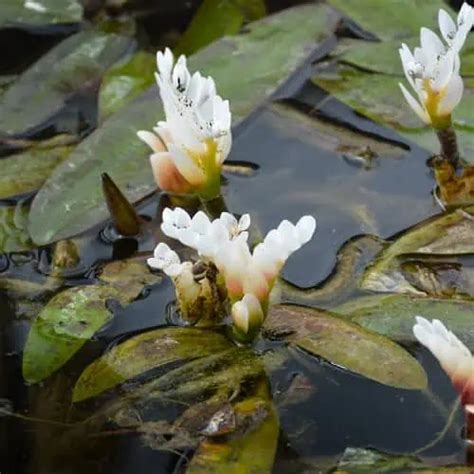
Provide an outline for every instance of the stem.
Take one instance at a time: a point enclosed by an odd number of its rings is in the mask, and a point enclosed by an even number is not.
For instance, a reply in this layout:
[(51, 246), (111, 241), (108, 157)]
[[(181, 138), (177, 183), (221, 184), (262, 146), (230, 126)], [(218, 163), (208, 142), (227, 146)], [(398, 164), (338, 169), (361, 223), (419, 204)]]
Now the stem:
[(459, 151), (457, 143), (457, 136), (451, 124), (447, 127), (442, 129), (438, 129), (436, 133), (440, 142), (441, 148), (441, 154), (443, 158), (449, 162), (456, 168), (458, 164), (459, 160)]
[(215, 198), (211, 200), (202, 200), (202, 206), (204, 210), (211, 220), (215, 219), (220, 217), (221, 213), (227, 211), (227, 207), (224, 199), (221, 194)]

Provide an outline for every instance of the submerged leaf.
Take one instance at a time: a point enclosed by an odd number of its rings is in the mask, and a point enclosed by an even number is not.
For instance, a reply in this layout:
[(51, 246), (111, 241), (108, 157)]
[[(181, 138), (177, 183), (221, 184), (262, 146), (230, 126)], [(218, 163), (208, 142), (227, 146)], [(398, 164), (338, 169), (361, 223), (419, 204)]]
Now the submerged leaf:
[[(35, 198), (30, 215), (30, 230), (37, 244), (43, 244), (76, 234), (101, 221), (107, 215), (100, 187), (100, 175), (104, 172), (109, 173), (126, 193), (131, 202), (135, 202), (156, 189), (148, 161), (149, 150), (136, 136), (136, 131), (150, 128), (163, 117), (157, 91), (154, 86), (110, 118), (98, 129), (82, 142), (70, 156), (54, 173)], [(329, 11), (325, 5), (306, 5), (287, 10), (251, 24), (245, 34), (221, 39), (190, 58), (190, 68), (213, 77), (222, 96), (230, 101), (235, 126), (275, 91), (330, 32), (334, 25), (333, 19), (328, 21)]]
[(264, 324), (266, 334), (276, 335), (280, 332), (292, 343), (336, 365), (386, 385), (406, 389), (424, 389), (427, 385), (427, 378), (423, 368), (408, 352), (390, 340), (356, 325), (338, 318), (326, 311), (303, 307), (284, 305), (280, 305), (272, 308)]
[(264, 0), (204, 0), (196, 13), (187, 29), (180, 38), (176, 48), (176, 53), (189, 55), (206, 46), (213, 41), (226, 35), (230, 35), (238, 33), (240, 29), (245, 22), (254, 21), (266, 15), (266, 8)]
[(334, 312), (348, 317), (354, 322), (370, 330), (395, 340), (403, 342), (412, 342), (417, 341), (413, 334), (413, 326), (417, 315), (430, 319), (439, 319), (451, 330), (460, 337), (463, 342), (472, 350), (474, 350), (474, 328), (473, 324), (474, 300), (447, 300), (431, 298), (423, 298), (401, 294), (399, 295), (375, 295), (351, 300), (340, 306), (333, 308)]
[(0, 133), (14, 135), (32, 131), (54, 117), (60, 111), (65, 107), (67, 100), (79, 91), (97, 84), (107, 67), (114, 63), (130, 49), (133, 43), (131, 39), (112, 34), (108, 34), (92, 31), (83, 31), (64, 40), (56, 46), (23, 73), (19, 78), (0, 98)]
[(19, 27), (23, 25), (38, 26), (61, 23), (76, 23), (81, 21), (83, 11), (80, 0), (2, 0), (2, 4), (0, 10), (0, 27), (12, 26)]
[(201, 443), (186, 469), (186, 474), (229, 474), (252, 473), (271, 474), (279, 435), (279, 422), (276, 410), (271, 401), (262, 399), (258, 397), (253, 397), (234, 404), (235, 417), (254, 418), (253, 423), (247, 421), (248, 427), (244, 433), (237, 436), (222, 440), (208, 439)]
[(73, 401), (78, 402), (97, 395), (113, 387), (146, 371), (160, 367), (172, 362), (198, 358), (217, 353), (232, 347), (232, 343), (224, 335), (211, 331), (194, 328), (177, 328), (164, 328), (151, 331), (135, 336), (116, 346), (86, 368), (75, 385), (73, 395)]
[(0, 207), (0, 252), (18, 252), (31, 249), (34, 245), (30, 238), (27, 228), (28, 206), (19, 202), (16, 206)]
[(93, 335), (97, 331), (109, 321), (112, 316), (105, 303), (108, 299), (117, 297), (118, 291), (113, 287), (101, 285), (92, 285), (70, 288), (63, 291), (54, 297), (44, 308), (33, 323), (24, 349), (23, 362), (23, 376), (29, 383), (37, 382), (47, 377), (66, 363)]
[(33, 192), (40, 188), (43, 183), (49, 176), (56, 166), (64, 160), (72, 150), (74, 146), (65, 146), (56, 148), (31, 150), (9, 157), (0, 159), (0, 199), (4, 199), (23, 194)]
[(102, 122), (107, 118), (115, 113), (155, 83), (154, 73), (156, 69), (156, 62), (155, 55), (142, 51), (138, 51), (125, 62), (112, 66), (104, 75), (99, 93), (99, 121)]
[(362, 288), (375, 291), (390, 292), (402, 292), (421, 293), (408, 282), (400, 267), (399, 257), (405, 254), (425, 254), (452, 255), (474, 253), (474, 216), (474, 207), (470, 206), (464, 210), (460, 209), (438, 215), (419, 224), (410, 229), (379, 255), (371, 266), (366, 270), (361, 283)]

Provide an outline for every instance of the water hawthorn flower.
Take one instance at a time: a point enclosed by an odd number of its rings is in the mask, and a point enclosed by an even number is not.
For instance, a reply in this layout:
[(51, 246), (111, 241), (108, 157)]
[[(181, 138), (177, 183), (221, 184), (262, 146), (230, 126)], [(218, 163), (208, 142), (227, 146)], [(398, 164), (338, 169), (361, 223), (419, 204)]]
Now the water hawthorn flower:
[(439, 9), (439, 26), (444, 42), (438, 35), (428, 28), (420, 28), (420, 39), (421, 47), (415, 47), (413, 54), (406, 44), (402, 44), (399, 52), (406, 77), (409, 84), (416, 94), (417, 99), (409, 92), (403, 84), (399, 84), (403, 94), (408, 103), (418, 116), (426, 123), (440, 130), (448, 128), (451, 123), (451, 113), (461, 100), (463, 92), (463, 84), (460, 74), (460, 62), (459, 53), (474, 23), (474, 9), (466, 3), (464, 3), (455, 22), (445, 10)]
[(416, 322), (413, 328), (413, 332), (418, 341), (423, 345), (428, 348), (437, 359), (444, 370), (450, 378), (453, 385), (460, 397), (462, 403), (465, 409), (468, 414), (474, 414), (474, 359), (469, 349), (450, 331), (438, 320), (429, 321), (417, 315)]
[(164, 243), (159, 243), (154, 252), (154, 257), (149, 259), (148, 263), (152, 268), (161, 269), (174, 280), (180, 309), (184, 316), (191, 315), (191, 320), (196, 320), (195, 307), (206, 307), (212, 314), (210, 319), (217, 319), (230, 309), (236, 336), (242, 339), (250, 339), (254, 337), (264, 320), (269, 308), (271, 293), (278, 275), (289, 256), (310, 240), (315, 232), (316, 222), (312, 216), (304, 216), (295, 225), (284, 219), (277, 228), (270, 231), (264, 239), (251, 251), (248, 244), (248, 229), (250, 225), (250, 217), (247, 213), (238, 220), (231, 214), (223, 212), (220, 217), (212, 221), (201, 210), (191, 218), (182, 208), (164, 209), (161, 230), (167, 235), (196, 250), (200, 258), (197, 263), (181, 262), (177, 254)]
[(161, 190), (181, 194), (197, 194), (205, 199), (211, 199), (219, 195), (220, 189), (220, 176), (222, 164), (231, 150), (231, 115), (228, 102), (217, 95), (214, 80), (210, 77), (203, 77), (198, 71), (191, 75), (187, 67), (186, 57), (181, 55), (175, 63), (172, 52), (167, 48), (164, 53), (158, 51), (157, 56), (158, 71), (156, 79), (167, 120), (158, 122), (153, 131), (140, 131), (136, 134), (152, 149), (150, 159), (155, 181)]

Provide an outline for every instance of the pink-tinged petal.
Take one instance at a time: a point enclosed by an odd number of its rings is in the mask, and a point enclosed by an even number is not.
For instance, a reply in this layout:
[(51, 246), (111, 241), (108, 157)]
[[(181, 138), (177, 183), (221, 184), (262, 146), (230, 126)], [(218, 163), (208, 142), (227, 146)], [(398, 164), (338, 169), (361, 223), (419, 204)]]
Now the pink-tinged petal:
[(169, 144), (168, 150), (170, 153), (177, 168), (182, 176), (184, 176), (187, 181), (193, 185), (196, 186), (202, 185), (206, 181), (206, 176), (202, 169), (179, 147), (173, 144)]
[(446, 116), (450, 114), (453, 110), (460, 102), (462, 98), (464, 88), (462, 78), (457, 74), (452, 76), (449, 82), (446, 87), (443, 95), (439, 103), (437, 112), (441, 116)]
[(151, 148), (154, 153), (165, 151), (165, 146), (160, 137), (151, 132), (147, 131), (138, 131), (137, 136)]
[(171, 155), (167, 152), (151, 154), (150, 161), (155, 181), (160, 189), (164, 191), (180, 194), (186, 194), (192, 191), (193, 187), (181, 174), (175, 164)]
[(250, 317), (249, 310), (246, 304), (242, 301), (238, 301), (232, 305), (231, 313), (232, 315), (233, 323), (242, 333), (246, 334), (249, 329), (249, 321)]
[(408, 91), (403, 85), (404, 84), (399, 83), (402, 92), (406, 100), (410, 106), (423, 122), (427, 124), (431, 124), (431, 119), (426, 111), (419, 103)]

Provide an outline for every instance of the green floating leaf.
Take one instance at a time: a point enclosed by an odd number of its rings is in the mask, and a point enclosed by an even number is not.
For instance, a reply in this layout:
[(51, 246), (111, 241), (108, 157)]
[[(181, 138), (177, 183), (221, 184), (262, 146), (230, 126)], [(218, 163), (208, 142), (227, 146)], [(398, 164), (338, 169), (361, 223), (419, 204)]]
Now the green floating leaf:
[(24, 350), (23, 361), (23, 375), (26, 381), (32, 383), (42, 380), (65, 364), (93, 335), (97, 331), (109, 321), (112, 316), (105, 303), (108, 299), (117, 297), (118, 291), (113, 287), (101, 285), (73, 287), (63, 291), (54, 297), (40, 313), (31, 327)]
[(143, 51), (139, 51), (132, 56), (129, 60), (111, 67), (104, 75), (99, 93), (99, 122), (103, 122), (107, 118), (115, 113), (134, 99), (141, 93), (154, 84), (154, 73), (156, 69), (156, 62), (155, 55)]
[(420, 364), (407, 352), (389, 339), (367, 330), (355, 324), (343, 320), (326, 311), (303, 307), (283, 305), (279, 305), (272, 308), (265, 322), (265, 332), (289, 334), (289, 340), (294, 344), (341, 367), (386, 385), (406, 389), (424, 389), (427, 385), (427, 376)]
[(0, 12), (0, 27), (13, 26), (17, 27), (24, 25), (39, 26), (51, 24), (72, 23), (79, 23), (82, 19), (83, 9), (80, 1), (76, 0), (2, 0)]
[(176, 328), (159, 329), (135, 336), (116, 346), (86, 368), (75, 385), (73, 395), (73, 401), (78, 402), (97, 395), (129, 379), (149, 370), (160, 367), (172, 362), (198, 358), (220, 352), (232, 347), (232, 343), (223, 335), (215, 332), (194, 328)]
[(186, 469), (186, 474), (237, 474), (248, 473), (271, 474), (279, 435), (279, 422), (276, 410), (271, 401), (262, 399), (258, 397), (252, 397), (233, 405), (236, 417), (254, 418), (258, 421), (257, 426), (251, 426), (243, 435), (225, 440), (216, 440), (208, 439), (201, 443)]
[(74, 146), (65, 146), (56, 148), (31, 150), (6, 158), (0, 159), (0, 199), (8, 198), (19, 195), (36, 191), (44, 182), (49, 176), (56, 166), (64, 160), (72, 150)]
[(258, 20), (266, 15), (266, 8), (264, 0), (204, 0), (187, 29), (180, 38), (176, 48), (177, 54), (191, 54), (206, 46), (215, 40), (226, 35), (232, 35), (238, 33), (243, 24), (250, 21)]
[[(156, 189), (148, 162), (149, 150), (136, 136), (136, 131), (153, 127), (163, 116), (156, 88), (153, 87), (109, 119), (97, 130), (81, 143), (66, 161), (56, 169), (54, 173), (35, 198), (30, 215), (30, 230), (36, 243), (44, 244), (76, 234), (96, 224), (106, 217), (107, 213), (100, 186), (100, 177), (103, 172), (109, 173), (131, 201), (137, 201)], [(251, 24), (244, 35), (223, 38), (190, 58), (190, 68), (211, 76), (215, 79), (219, 93), (230, 101), (235, 126), (274, 92), (318, 45), (335, 26), (327, 6), (321, 5), (306, 5), (287, 10)]]
[(123, 56), (132, 46), (134, 40), (116, 35), (90, 31), (83, 31), (66, 39), (56, 46), (23, 73), (19, 78), (0, 98), (0, 131), (6, 134), (15, 135), (31, 130), (47, 121), (65, 107), (65, 102), (72, 96), (80, 90), (97, 84), (105, 70)]
[(433, 217), (411, 228), (378, 256), (374, 262), (366, 271), (362, 279), (361, 287), (368, 290), (387, 292), (404, 292), (419, 293), (407, 279), (400, 267), (399, 257), (405, 254), (428, 254), (447, 255), (470, 254), (474, 253), (474, 221), (473, 217), (474, 211), (474, 205), (463, 210), (459, 209)]
[(340, 306), (333, 308), (334, 312), (348, 317), (354, 322), (367, 329), (401, 342), (412, 342), (417, 341), (413, 334), (413, 326), (417, 315), (430, 319), (439, 319), (462, 340), (470, 349), (474, 349), (474, 329), (473, 324), (474, 300), (452, 300), (429, 298), (423, 298), (401, 294), (399, 295), (375, 295), (351, 300)]
[(27, 228), (28, 210), (28, 206), (20, 203), (15, 206), (0, 207), (0, 252), (18, 252), (31, 249), (34, 245), (30, 238)]
[(436, 28), (438, 11), (441, 7), (453, 15), (455, 14), (443, 0), (386, 0), (382, 3), (378, 0), (328, 0), (328, 3), (353, 20), (366, 31), (373, 33), (379, 38), (387, 40), (394, 39), (402, 39), (418, 35), (421, 27)]

